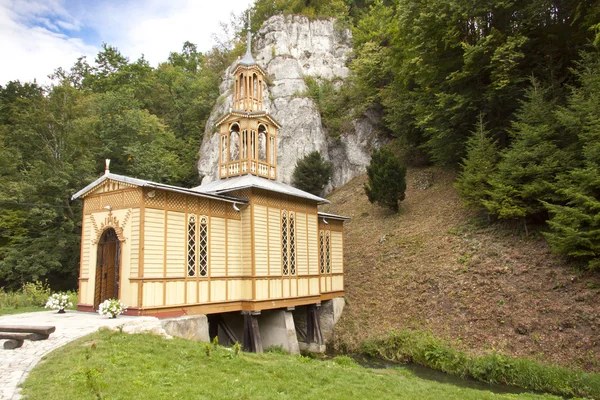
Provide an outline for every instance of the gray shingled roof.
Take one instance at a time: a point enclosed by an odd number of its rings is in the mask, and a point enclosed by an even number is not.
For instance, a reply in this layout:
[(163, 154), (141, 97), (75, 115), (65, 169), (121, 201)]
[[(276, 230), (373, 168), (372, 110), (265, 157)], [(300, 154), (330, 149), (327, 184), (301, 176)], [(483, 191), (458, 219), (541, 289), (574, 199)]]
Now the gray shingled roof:
[(85, 195), (101, 183), (108, 179), (142, 187), (147, 187), (196, 196), (201, 197), (224, 201), (232, 203), (245, 203), (246, 200), (230, 196), (205, 193), (191, 189), (175, 186), (163, 184), (141, 179), (129, 177), (111, 173), (109, 173), (102, 176), (79, 191), (72, 196), (70, 200), (74, 200)]
[(283, 183), (275, 181), (252, 175), (243, 175), (241, 176), (218, 180), (193, 188), (192, 190), (208, 194), (219, 194), (247, 188), (257, 188), (271, 191), (315, 201), (319, 204), (329, 204), (330, 202), (325, 199)]

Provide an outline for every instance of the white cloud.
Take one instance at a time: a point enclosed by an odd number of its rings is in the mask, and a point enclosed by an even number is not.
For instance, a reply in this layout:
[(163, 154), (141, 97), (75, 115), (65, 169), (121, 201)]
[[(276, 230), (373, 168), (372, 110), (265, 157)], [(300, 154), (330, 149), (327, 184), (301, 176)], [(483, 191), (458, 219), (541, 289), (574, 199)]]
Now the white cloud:
[(90, 23), (100, 35), (104, 41), (118, 48), (125, 55), (134, 60), (144, 54), (145, 58), (153, 65), (166, 60), (170, 52), (179, 51), (186, 40), (197, 44), (200, 51), (207, 51), (214, 45), (211, 34), (220, 33), (219, 21), (228, 22), (231, 12), (238, 14), (246, 9), (253, 2), (249, 0), (206, 1), (188, 0), (167, 1), (162, 0), (147, 0), (116, 4), (106, 3), (99, 5), (95, 13), (102, 17), (90, 19)]
[[(185, 40), (196, 43), (201, 51), (209, 50), (214, 44), (211, 35), (220, 33), (219, 21), (229, 21), (231, 11), (238, 14), (251, 4), (253, 0), (227, 0), (215, 1), (185, 0), (143, 0), (66, 3), (62, 0), (0, 0), (0, 39), (3, 59), (0, 63), (0, 85), (12, 80), (31, 81), (35, 78), (41, 83), (49, 83), (47, 76), (60, 66), (67, 69), (76, 61), (77, 57), (84, 55), (93, 60), (102, 41), (115, 46), (132, 61), (143, 55), (153, 66), (166, 60), (171, 51), (180, 51)], [(85, 36), (84, 31), (94, 33), (93, 44), (89, 36)]]
[[(2, 55), (3, 59), (0, 63), (0, 84), (4, 84), (10, 80), (32, 81), (36, 79), (39, 83), (49, 83), (47, 76), (59, 67), (68, 68), (82, 55), (92, 55), (96, 53), (96, 47), (85, 44), (81, 39), (71, 38), (58, 32), (58, 28), (49, 19), (38, 16), (41, 9), (51, 11), (46, 3), (34, 12), (31, 8), (31, 4), (21, 2), (17, 4), (0, 1), (0, 41), (2, 45)], [(57, 7), (53, 15), (67, 16), (64, 9)], [(29, 14), (31, 22), (38, 19), (37, 23), (45, 26), (27, 24)]]

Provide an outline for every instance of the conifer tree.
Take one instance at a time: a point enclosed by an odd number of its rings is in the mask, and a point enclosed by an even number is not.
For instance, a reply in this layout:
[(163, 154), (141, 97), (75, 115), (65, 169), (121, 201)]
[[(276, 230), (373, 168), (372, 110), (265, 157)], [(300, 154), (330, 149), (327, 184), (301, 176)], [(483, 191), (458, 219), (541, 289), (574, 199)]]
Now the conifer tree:
[(332, 163), (324, 159), (321, 155), (319, 151), (314, 151), (298, 161), (294, 170), (292, 177), (292, 185), (297, 188), (318, 196), (321, 194), (325, 186), (329, 181), (332, 175), (333, 169)]
[(490, 199), (482, 201), (490, 213), (502, 219), (523, 218), (527, 233), (527, 218), (545, 217), (546, 210), (541, 201), (550, 201), (556, 198), (556, 194), (552, 187), (558, 175), (566, 168), (572, 166), (572, 156), (566, 148), (572, 141), (566, 133), (559, 130), (553, 112), (555, 108), (554, 103), (546, 99), (548, 93), (532, 78), (532, 87), (527, 91), (526, 99), (521, 106), (512, 125), (511, 132), (512, 145), (503, 154), (496, 173), (490, 179), (491, 189), (489, 193)]
[(386, 148), (373, 151), (370, 164), (367, 168), (368, 182), (364, 187), (369, 200), (372, 203), (376, 202), (381, 206), (389, 208), (397, 212), (399, 208), (398, 201), (404, 200), (406, 187), (406, 167), (394, 153)]
[(597, 54), (586, 54), (580, 64), (580, 75), (581, 87), (573, 91), (570, 97), (568, 107), (558, 115), (562, 123), (577, 127), (584, 160), (582, 166), (562, 175), (557, 184), (557, 191), (562, 197), (562, 203), (546, 204), (551, 214), (549, 224), (552, 231), (544, 235), (554, 250), (562, 254), (588, 261), (589, 269), (600, 269), (600, 62)]
[(489, 178), (496, 170), (499, 157), (499, 150), (496, 141), (492, 138), (483, 121), (483, 115), (480, 114), (479, 120), (466, 145), (467, 153), (462, 163), (462, 170), (457, 179), (455, 186), (465, 205), (471, 208), (478, 209), (486, 209), (483, 205), (483, 200), (488, 200), (488, 193), (490, 189)]

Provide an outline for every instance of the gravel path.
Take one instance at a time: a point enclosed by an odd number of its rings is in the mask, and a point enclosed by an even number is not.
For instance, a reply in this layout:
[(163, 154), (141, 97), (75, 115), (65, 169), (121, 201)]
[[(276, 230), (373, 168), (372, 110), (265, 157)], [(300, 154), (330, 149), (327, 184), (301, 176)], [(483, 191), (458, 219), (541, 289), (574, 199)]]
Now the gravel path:
[(56, 330), (47, 340), (35, 341), (26, 340), (21, 348), (10, 350), (3, 350), (4, 340), (0, 340), (0, 400), (16, 400), (21, 398), (19, 385), (24, 381), (31, 370), (43, 356), (55, 349), (64, 345), (78, 338), (91, 333), (104, 326), (111, 327), (122, 325), (138, 325), (145, 323), (153, 326), (158, 320), (152, 317), (133, 317), (121, 316), (117, 319), (113, 319), (93, 313), (72, 311), (68, 311), (64, 314), (59, 314), (55, 311), (43, 311), (31, 313), (0, 316), (0, 325), (16, 325), (55, 326)]

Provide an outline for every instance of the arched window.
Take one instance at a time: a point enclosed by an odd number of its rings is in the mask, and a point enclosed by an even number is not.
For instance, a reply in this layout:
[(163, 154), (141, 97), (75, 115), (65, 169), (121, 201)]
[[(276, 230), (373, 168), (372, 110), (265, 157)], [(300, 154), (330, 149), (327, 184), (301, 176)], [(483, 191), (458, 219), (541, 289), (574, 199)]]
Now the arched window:
[(296, 275), (296, 263), (295, 228), (295, 213), (290, 212), (289, 219), (289, 253), (290, 275)]
[(248, 158), (248, 148), (247, 131), (245, 130), (243, 131), (242, 132), (242, 159), (244, 159)]
[(199, 272), (201, 277), (207, 276), (208, 272), (208, 216), (200, 216), (199, 241), (198, 253), (199, 257)]
[(188, 219), (187, 239), (187, 276), (192, 277), (196, 276), (196, 246), (197, 242), (196, 233), (196, 215), (190, 215)]
[(282, 210), (281, 221), (281, 234), (282, 256), (282, 275), (286, 276), (289, 275), (296, 275), (296, 249), (295, 226), (295, 213)]
[(327, 274), (331, 273), (331, 267), (330, 246), (330, 231), (326, 231), (325, 244), (325, 258), (326, 272)]
[(269, 149), (270, 158), (269, 161), (271, 164), (275, 164), (275, 139), (272, 135), (270, 138)]
[(320, 259), (320, 273), (323, 274), (325, 273), (325, 254), (324, 231), (320, 229), (319, 239)]
[(230, 130), (230, 137), (229, 141), (230, 147), (230, 160), (233, 161), (239, 160), (239, 143), (240, 139), (239, 130), (239, 125), (233, 123)]
[(227, 137), (226, 135), (222, 135), (221, 138), (221, 161), (222, 163), (226, 163), (227, 161), (228, 152), (227, 145)]
[(254, 159), (256, 156), (255, 150), (256, 148), (256, 131), (252, 130), (250, 133), (250, 158)]
[(288, 252), (288, 224), (287, 211), (283, 210), (282, 213), (281, 225), (282, 251), (282, 275), (289, 275)]
[(267, 144), (267, 137), (266, 128), (265, 126), (261, 124), (258, 129), (258, 157), (259, 161), (266, 162), (267, 160), (267, 152), (266, 148)]

